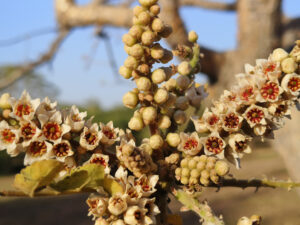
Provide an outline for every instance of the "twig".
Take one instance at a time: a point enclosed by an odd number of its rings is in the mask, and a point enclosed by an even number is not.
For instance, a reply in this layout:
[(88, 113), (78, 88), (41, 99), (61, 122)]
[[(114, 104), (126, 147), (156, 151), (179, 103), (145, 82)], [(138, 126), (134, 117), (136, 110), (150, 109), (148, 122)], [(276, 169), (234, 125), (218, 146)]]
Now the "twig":
[(236, 10), (236, 3), (229, 3), (213, 1), (203, 0), (179, 0), (180, 5), (191, 6), (195, 6), (208, 9), (217, 10), (228, 11), (232, 11)]

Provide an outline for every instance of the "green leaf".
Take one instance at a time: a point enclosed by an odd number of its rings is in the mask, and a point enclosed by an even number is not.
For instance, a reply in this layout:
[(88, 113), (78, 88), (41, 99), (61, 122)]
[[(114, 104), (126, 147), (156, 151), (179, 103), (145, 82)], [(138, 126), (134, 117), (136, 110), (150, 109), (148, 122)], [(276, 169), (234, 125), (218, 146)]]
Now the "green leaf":
[(88, 173), (89, 181), (85, 186), (85, 188), (97, 189), (100, 185), (101, 187), (105, 176), (104, 167), (100, 165), (94, 164), (87, 164), (78, 168), (77, 171), (85, 171)]
[(104, 180), (103, 185), (102, 185), (104, 189), (105, 190), (113, 196), (114, 195), (118, 193), (123, 193), (124, 191), (124, 190), (121, 184), (116, 181), (115, 180), (111, 178), (105, 177)]
[(31, 165), (21, 170), (21, 172), (15, 176), (14, 184), (16, 188), (17, 188), (32, 197), (34, 196), (34, 192), (38, 189), (45, 186), (49, 185), (58, 174), (60, 171), (64, 169), (64, 165), (60, 162), (55, 160), (43, 160), (41, 161), (35, 162)]

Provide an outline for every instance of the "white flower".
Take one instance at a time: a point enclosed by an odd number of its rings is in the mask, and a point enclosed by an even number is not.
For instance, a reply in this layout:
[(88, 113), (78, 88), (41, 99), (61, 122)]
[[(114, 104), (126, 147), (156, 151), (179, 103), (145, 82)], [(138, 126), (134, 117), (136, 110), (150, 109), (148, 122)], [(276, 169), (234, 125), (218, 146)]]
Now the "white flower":
[(10, 103), (12, 107), (12, 111), (10, 114), (10, 116), (19, 120), (28, 120), (26, 121), (32, 120), (38, 107), (40, 103), (40, 99), (37, 99), (31, 100), (31, 98), (27, 91), (23, 91), (23, 92), (19, 100), (17, 100), (14, 98), (10, 98)]
[(237, 100), (236, 101), (240, 104), (248, 105), (252, 104), (256, 102), (256, 97), (258, 93), (258, 90), (256, 85), (254, 81), (255, 80), (253, 76), (251, 80), (249, 77), (249, 74), (248, 76), (244, 74), (239, 74), (237, 75), (236, 75), (238, 83), (238, 84), (232, 87), (233, 92), (236, 93)]
[(268, 112), (271, 116), (271, 118), (270, 118), (274, 124), (276, 128), (280, 128), (283, 127), (284, 123), (283, 117), (287, 117), (290, 118), (291, 116), (291, 108), (292, 102), (288, 100), (283, 100), (285, 101), (281, 101), (275, 102), (270, 104), (268, 108)]
[(19, 149), (17, 145), (17, 143), (19, 139), (19, 131), (12, 128), (9, 125), (5, 120), (2, 120), (0, 123), (0, 151), (4, 150), (6, 149), (8, 154), (12, 156), (15, 156), (19, 154)]
[(89, 127), (85, 126), (83, 131), (80, 136), (80, 145), (84, 148), (90, 151), (95, 149), (99, 144), (102, 135), (99, 131), (99, 128), (97, 124), (95, 123), (90, 126)]
[(72, 105), (69, 112), (68, 113), (65, 120), (65, 123), (70, 126), (72, 131), (77, 132), (79, 132), (83, 128), (85, 123), (84, 119), (87, 115), (87, 112), (79, 112), (79, 109), (74, 105)]
[(128, 177), (128, 181), (131, 185), (136, 187), (142, 194), (142, 196), (147, 197), (156, 192), (156, 188), (155, 187), (159, 179), (159, 176), (157, 175), (151, 175), (147, 177), (147, 175), (143, 174), (142, 176), (137, 179), (135, 177), (131, 176)]
[(223, 94), (220, 97), (220, 102), (222, 102), (228, 105), (228, 108), (234, 108), (234, 109), (239, 107), (240, 103), (238, 100), (237, 95), (236, 93), (232, 91), (224, 90)]
[(190, 135), (182, 132), (180, 134), (180, 139), (181, 141), (179, 145), (178, 146), (178, 150), (183, 152), (188, 155), (196, 155), (200, 152), (202, 148), (202, 143), (201, 145), (200, 140), (197, 133), (195, 132), (194, 132), (191, 134)]
[(155, 203), (155, 198), (150, 198), (152, 199), (146, 198), (144, 198), (140, 200), (139, 206), (142, 208), (146, 209), (146, 211), (145, 215), (149, 221), (150, 223), (150, 219), (152, 224), (156, 224), (156, 220), (155, 216), (159, 214), (160, 212), (159, 208), (158, 207)]
[(52, 157), (55, 157), (58, 161), (65, 162), (66, 158), (73, 155), (75, 153), (72, 150), (72, 148), (69, 142), (65, 140), (62, 140), (62, 141), (53, 145), (51, 152), (52, 153)]
[(145, 220), (145, 212), (146, 210), (139, 207), (135, 205), (136, 206), (130, 206), (126, 212), (124, 216), (124, 220), (126, 224), (133, 225), (138, 225), (151, 224), (151, 222)]
[(41, 140), (40, 141), (36, 140), (36, 141), (31, 142), (29, 146), (26, 149), (26, 154), (24, 160), (24, 165), (29, 165), (36, 161), (46, 160), (51, 158), (51, 153), (52, 145), (48, 142)]
[(218, 113), (214, 113), (212, 112), (207, 108), (206, 108), (201, 118), (197, 119), (196, 117), (192, 117), (193, 123), (194, 121), (195, 128), (197, 132), (202, 133), (208, 131), (208, 130), (212, 132), (215, 131), (219, 131), (221, 128), (221, 118), (220, 118)]
[(230, 132), (234, 132), (239, 130), (241, 126), (241, 123), (243, 119), (239, 114), (232, 110), (229, 110), (226, 114), (222, 115), (222, 119), (223, 121), (222, 125), (224, 130)]
[(299, 96), (300, 92), (300, 75), (296, 74), (297, 73), (294, 73), (290, 74), (286, 74), (283, 78), (281, 84), (283, 90), (290, 94), (294, 96)]
[(42, 132), (45, 139), (54, 142), (52, 143), (57, 143), (61, 142), (62, 136), (70, 131), (70, 126), (63, 123), (62, 121), (62, 117), (61, 112), (57, 111), (49, 118), (48, 116), (47, 116), (43, 114), (40, 115), (39, 119), (41, 123), (42, 128)]
[(23, 147), (27, 147), (33, 140), (37, 140), (41, 134), (41, 130), (36, 126), (36, 124), (31, 121), (26, 121), (24, 120), (20, 122), (20, 129), (19, 127), (20, 133), (20, 137), (24, 138), (23, 139), (22, 145)]
[(101, 143), (108, 145), (112, 145), (113, 144), (121, 138), (118, 137), (119, 129), (120, 128), (114, 128), (112, 120), (105, 125), (102, 123), (100, 123), (101, 133), (102, 133)]
[(220, 137), (219, 133), (215, 132), (213, 132), (207, 137), (206, 138), (202, 138), (204, 147), (204, 151), (206, 155), (214, 155), (219, 158), (222, 159), (224, 158), (224, 151), (226, 144), (224, 140)]
[(108, 199), (100, 197), (90, 197), (92, 198), (88, 198), (86, 202), (89, 207), (89, 211), (88, 216), (89, 216), (93, 215), (93, 219), (97, 218), (95, 217), (100, 217), (106, 214), (107, 212), (108, 203)]
[(257, 95), (257, 98), (256, 98), (258, 102), (273, 102), (278, 101), (279, 97), (283, 91), (283, 89), (279, 86), (278, 81), (269, 81), (259, 85), (259, 95)]
[(116, 194), (109, 199), (108, 204), (108, 208), (109, 212), (116, 216), (120, 215), (121, 214), (127, 210), (127, 197), (126, 195)]
[(251, 105), (251, 106), (247, 108), (248, 109), (244, 112), (243, 116), (247, 121), (251, 128), (252, 128), (257, 125), (265, 125), (267, 124), (266, 119), (265, 119), (267, 115), (267, 111), (266, 109), (256, 105)]
[(98, 153), (94, 153), (87, 162), (88, 163), (94, 164), (101, 165), (105, 168), (104, 171), (107, 175), (108, 174), (110, 173), (109, 160), (109, 156), (107, 155), (102, 154)]
[(256, 65), (255, 70), (258, 75), (265, 78), (265, 79), (273, 81), (278, 79), (281, 75), (282, 73), (280, 63), (281, 62), (277, 62), (265, 59), (257, 59), (256, 61)]
[(56, 102), (51, 102), (49, 98), (47, 97), (46, 96), (40, 104), (36, 111), (36, 113), (39, 119), (40, 114), (41, 115), (43, 115), (48, 117), (49, 119), (56, 111), (57, 102), (55, 101)]
[(130, 184), (131, 183), (126, 183), (126, 186), (125, 193), (128, 197), (127, 202), (128, 200), (128, 204), (137, 204), (140, 199), (141, 199), (143, 194), (140, 190), (140, 189), (135, 186)]

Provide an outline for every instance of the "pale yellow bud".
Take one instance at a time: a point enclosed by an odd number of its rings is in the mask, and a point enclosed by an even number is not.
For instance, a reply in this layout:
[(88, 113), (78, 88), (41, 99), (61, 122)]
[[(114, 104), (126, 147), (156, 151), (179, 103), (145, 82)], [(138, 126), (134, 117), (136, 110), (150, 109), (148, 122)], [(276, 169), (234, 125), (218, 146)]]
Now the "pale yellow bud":
[(180, 138), (179, 134), (175, 133), (168, 133), (167, 138), (166, 136), (166, 140), (169, 146), (170, 145), (172, 147), (177, 147), (180, 143)]
[(201, 176), (200, 179), (200, 183), (205, 186), (208, 186), (209, 184), (210, 183), (208, 178), (205, 178)]
[(152, 23), (152, 30), (154, 30), (156, 32), (162, 32), (164, 29), (164, 24), (162, 20), (158, 18), (155, 18)]
[(175, 175), (180, 176), (181, 176), (182, 168), (179, 168), (179, 167), (175, 169)]
[(130, 51), (130, 49), (132, 47), (130, 47), (126, 45), (124, 45), (124, 50), (128, 55)]
[(149, 7), (156, 4), (158, 0), (139, 0), (139, 2), (142, 6), (147, 7)]
[(217, 161), (215, 164), (215, 169), (216, 173), (220, 176), (224, 176), (229, 172), (229, 168), (228, 164), (224, 161)]
[(161, 116), (158, 122), (158, 125), (160, 129), (166, 129), (170, 127), (171, 125), (171, 121), (169, 116), (165, 115), (164, 115), (162, 116)]
[(188, 35), (188, 38), (189, 42), (195, 43), (196, 41), (197, 43), (198, 37), (198, 36), (196, 32), (194, 31), (190, 31)]
[(99, 218), (95, 221), (95, 225), (109, 225), (109, 223), (105, 220), (107, 219)]
[(164, 50), (159, 44), (155, 44), (151, 49), (151, 57), (155, 59), (161, 59), (164, 55)]
[(147, 31), (143, 32), (143, 33), (141, 37), (141, 40), (144, 45), (150, 45), (154, 42), (155, 38), (156, 37), (154, 32), (150, 31)]
[[(13, 111), (10, 109), (4, 109), (2, 112), (2, 114), (3, 118), (8, 119), (10, 118), (10, 113)], [(15, 125), (17, 124), (15, 120), (9, 120), (10, 125), (14, 126)]]
[(159, 149), (163, 146), (164, 142), (162, 137), (160, 135), (156, 134), (154, 135), (152, 135), (149, 140), (149, 143), (152, 149)]
[(297, 68), (297, 64), (293, 58), (289, 57), (290, 58), (285, 58), (281, 63), (282, 70), (283, 72), (288, 74), (291, 73), (295, 72), (295, 71)]
[(184, 124), (186, 122), (187, 118), (186, 113), (184, 111), (179, 110), (175, 111), (175, 112), (173, 116), (174, 121), (178, 124)]
[(140, 117), (135, 116), (131, 118), (128, 124), (128, 126), (131, 130), (135, 130), (138, 131), (143, 129), (144, 128), (144, 124), (142, 118)]
[(5, 93), (1, 95), (0, 100), (0, 108), (4, 109), (8, 109), (12, 107), (11, 106), (9, 102), (10, 96), (10, 94), (9, 93)]
[(156, 84), (159, 84), (163, 82), (167, 79), (167, 74), (166, 76), (165, 70), (160, 68), (161, 69), (158, 69), (154, 70), (151, 77), (152, 81)]
[(154, 99), (156, 103), (160, 104), (164, 103), (168, 100), (169, 94), (170, 93), (166, 90), (162, 88), (160, 88), (155, 92), (154, 97)]
[(158, 5), (154, 5), (150, 7), (150, 11), (153, 15), (157, 16), (160, 12), (160, 6)]
[(177, 84), (177, 87), (182, 90), (185, 90), (189, 87), (190, 83), (190, 78), (189, 80), (188, 76), (178, 76), (176, 80)]
[(134, 57), (130, 56), (125, 60), (124, 64), (127, 68), (132, 69), (132, 70), (137, 68), (138, 66), (138, 62)]
[(184, 96), (181, 96), (176, 99), (175, 107), (184, 111), (185, 110), (189, 107), (189, 102), (188, 98)]
[(189, 169), (195, 169), (197, 166), (197, 161), (193, 159), (191, 159), (190, 161), (189, 159), (188, 165)]
[(129, 31), (129, 34), (133, 37), (139, 40), (141, 37), (143, 32), (143, 28), (142, 27), (138, 25), (135, 25), (131, 27)]
[(181, 177), (180, 182), (185, 185), (189, 183), (189, 178), (187, 177)]
[(132, 70), (131, 70), (128, 68), (124, 66), (121, 66), (119, 70), (119, 73), (126, 79), (128, 79), (132, 77)]
[(140, 24), (145, 26), (149, 24), (151, 20), (151, 18), (150, 14), (146, 11), (145, 11), (143, 12), (142, 12), (137, 16), (139, 23)]
[(141, 6), (137, 6), (133, 8), (134, 17), (135, 15), (136, 17), (142, 12), (146, 11), (146, 9)]
[(197, 169), (200, 171), (204, 170), (206, 166), (205, 162), (201, 161), (200, 160), (197, 164)]
[(172, 78), (168, 80), (164, 85), (165, 88), (169, 91), (171, 91), (175, 89), (177, 84), (176, 80)]
[(202, 170), (204, 171), (201, 171), (201, 177), (207, 179), (209, 179), (210, 175), (210, 172), (206, 170)]
[(136, 93), (132, 92), (128, 92), (123, 96), (123, 100), (122, 98), (124, 106), (128, 107), (126, 108), (130, 108), (132, 109), (136, 107), (138, 103), (138, 97)]
[(141, 77), (135, 80), (136, 82), (137, 88), (141, 91), (148, 91), (150, 90), (152, 85), (151, 86), (151, 82), (149, 78), (145, 77)]
[(181, 160), (180, 165), (182, 168), (189, 166), (188, 165), (188, 163), (189, 159), (187, 158), (185, 158)]
[(182, 168), (182, 173), (180, 174), (184, 177), (186, 177), (190, 176), (190, 171), (187, 167), (183, 167), (185, 168)]
[(179, 74), (184, 75), (189, 75), (191, 73), (192, 69), (192, 68), (189, 62), (185, 61), (181, 62), (178, 66), (178, 70)]
[(137, 41), (134, 37), (129, 34), (124, 34), (122, 38), (123, 43), (128, 46), (133, 46), (136, 42)]
[(142, 117), (144, 121), (145, 124), (147, 125), (154, 121), (155, 120), (157, 116), (157, 112), (155, 108), (151, 106), (144, 108), (144, 110), (142, 112)]
[(129, 50), (129, 55), (133, 56), (134, 57), (139, 59), (140, 58), (144, 55), (144, 51), (143, 47), (139, 44), (136, 44), (132, 46)]
[(280, 62), (284, 59), (288, 57), (288, 53), (283, 49), (282, 48), (278, 48), (274, 50), (271, 57), (273, 61)]
[(191, 171), (191, 175), (190, 173), (191, 177), (198, 178), (200, 177), (200, 171), (197, 169), (192, 169)]

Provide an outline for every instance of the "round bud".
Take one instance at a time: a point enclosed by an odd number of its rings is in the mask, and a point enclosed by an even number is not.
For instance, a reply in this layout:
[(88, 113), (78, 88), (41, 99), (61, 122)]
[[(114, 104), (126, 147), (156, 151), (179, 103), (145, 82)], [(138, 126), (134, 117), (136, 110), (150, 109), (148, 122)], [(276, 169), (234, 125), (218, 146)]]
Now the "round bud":
[(191, 159), (188, 163), (189, 170), (190, 169), (195, 169), (197, 166), (197, 161), (193, 159)]
[(197, 169), (192, 169), (191, 171), (191, 175), (190, 173), (191, 177), (198, 178), (200, 177), (200, 171)]
[(206, 167), (207, 170), (210, 170), (214, 168), (215, 167), (215, 163), (213, 162), (207, 162)]
[(175, 169), (175, 175), (177, 176), (181, 176), (182, 168), (179, 168), (179, 167)]
[(212, 156), (208, 157), (207, 158), (207, 163), (211, 162), (211, 163), (215, 164), (217, 162), (217, 158)]
[(138, 66), (138, 71), (143, 74), (148, 75), (150, 73), (150, 69), (149, 65), (145, 64), (142, 64)]
[(157, 16), (160, 12), (160, 6), (158, 5), (154, 5), (150, 7), (150, 11), (153, 15)]
[(216, 173), (220, 176), (224, 176), (229, 172), (229, 168), (228, 164), (224, 161), (217, 161), (215, 165), (215, 169)]
[(139, 0), (139, 2), (142, 6), (147, 7), (149, 7), (156, 4), (158, 0)]
[(187, 97), (183, 96), (181, 96), (176, 99), (175, 107), (181, 110), (184, 110), (188, 109), (189, 105), (189, 101)]
[(131, 118), (128, 124), (128, 127), (132, 130), (138, 131), (143, 129), (144, 128), (144, 124), (142, 119), (141, 117), (137, 117), (135, 116)]
[(189, 42), (195, 43), (196, 41), (197, 43), (198, 37), (198, 36), (196, 32), (194, 31), (190, 31), (188, 35), (188, 38)]
[(134, 17), (135, 15), (136, 17), (142, 12), (146, 11), (146, 9), (141, 6), (137, 6), (133, 8)]
[(189, 183), (189, 178), (187, 177), (181, 177), (180, 182), (185, 185)]
[(168, 91), (162, 88), (160, 88), (155, 92), (154, 97), (154, 99), (156, 103), (161, 104), (167, 101), (169, 96), (169, 95)]
[(169, 91), (171, 91), (175, 89), (176, 88), (176, 84), (177, 84), (175, 79), (172, 79), (172, 78), (168, 80), (164, 85), (165, 88)]
[(155, 44), (151, 49), (151, 57), (155, 59), (161, 59), (164, 55), (164, 50), (159, 44)]
[(147, 125), (154, 121), (156, 119), (157, 115), (157, 111), (154, 107), (150, 106), (145, 108), (144, 109), (142, 112), (142, 117), (145, 124)]
[(181, 160), (180, 165), (183, 169), (184, 168), (188, 166), (188, 160), (190, 159), (187, 158), (185, 158)]
[(152, 30), (156, 32), (162, 32), (164, 29), (164, 24), (162, 20), (158, 18), (155, 18), (152, 22)]
[(164, 38), (165, 38), (169, 37), (172, 32), (173, 31), (171, 26), (165, 25), (163, 31), (159, 33), (160, 36)]
[(206, 165), (205, 162), (201, 161), (200, 160), (197, 164), (197, 170), (201, 171), (204, 170)]
[(132, 109), (136, 107), (138, 103), (138, 98), (137, 94), (131, 91), (132, 92), (128, 92), (124, 95), (122, 100), (123, 100), (124, 107), (125, 105), (127, 108), (131, 108)]
[(200, 157), (200, 161), (202, 161), (202, 162), (206, 163), (208, 157), (205, 155), (201, 155)]
[(9, 93), (5, 93), (1, 95), (0, 100), (0, 108), (4, 109), (8, 109), (11, 108), (10, 101), (9, 103), (10, 95)]
[(273, 61), (280, 62), (284, 59), (288, 57), (288, 53), (283, 49), (282, 48), (278, 48), (274, 50), (271, 57)]
[(200, 183), (205, 186), (208, 186), (209, 184), (210, 183), (208, 178), (205, 178), (201, 176), (200, 179)]
[(129, 55), (133, 56), (134, 57), (139, 59), (140, 58), (144, 55), (144, 51), (143, 47), (139, 44), (136, 44), (132, 46), (129, 50)]
[(164, 142), (161, 136), (157, 134), (153, 135), (152, 135), (149, 140), (149, 143), (152, 149), (159, 149), (163, 146)]
[(132, 47), (130, 47), (126, 45), (124, 45), (124, 50), (128, 55), (130, 51), (130, 49)]
[[(180, 143), (180, 138), (179, 134), (175, 133), (168, 133), (167, 137), (166, 138), (167, 143), (172, 147), (177, 147)], [(181, 162), (181, 165), (185, 163), (188, 163), (188, 161), (183, 161), (187, 159), (183, 159)]]
[(140, 147), (143, 151), (147, 153), (151, 156), (153, 152), (153, 150), (150, 145), (151, 144), (145, 143), (143, 144), (141, 144)]
[(128, 46), (133, 46), (136, 42), (137, 41), (134, 37), (129, 34), (124, 34), (122, 38), (123, 43)]
[(178, 124), (184, 124), (186, 122), (187, 118), (186, 113), (184, 111), (179, 110), (175, 111), (175, 112), (173, 116), (174, 121)]
[[(11, 109), (4, 109), (2, 112), (2, 114), (3, 118), (8, 119), (10, 118), (10, 113), (12, 112)], [(9, 124), (13, 126), (13, 125), (17, 125), (15, 124)], [(12, 121), (14, 121), (13, 119)]]
[(188, 75), (192, 72), (192, 68), (189, 62), (185, 61), (184, 61), (179, 64), (177, 69), (179, 74), (184, 75)]
[(182, 173), (180, 174), (184, 177), (186, 177), (190, 176), (190, 170), (188, 168), (184, 167), (183, 169), (182, 167)]
[(170, 127), (171, 126), (171, 122), (170, 117), (166, 115), (162, 115), (159, 120), (158, 123), (159, 128), (162, 129), (166, 129)]
[(127, 57), (127, 58), (124, 63), (124, 67), (125, 66), (130, 69), (132, 69), (132, 70), (137, 68), (138, 66), (138, 62), (134, 57), (131, 56)]
[(145, 11), (143, 12), (142, 12), (137, 16), (139, 24), (140, 24), (145, 26), (149, 24), (151, 20), (151, 18), (150, 14), (146, 11)]
[(198, 184), (198, 179), (194, 177), (190, 177), (189, 180), (189, 184), (192, 185)]
[(218, 184), (220, 179), (219, 176), (213, 175), (215, 176), (210, 176), (210, 179), (213, 183)]
[(152, 73), (151, 80), (152, 78), (153, 83), (158, 84), (159, 84), (166, 80), (167, 78), (167, 76), (164, 69), (159, 68), (159, 69), (154, 70)]
[(164, 55), (160, 60), (161, 62), (165, 64), (169, 62), (173, 59), (173, 53), (171, 51), (164, 49)]
[(190, 83), (190, 78), (189, 80), (188, 76), (178, 76), (176, 80), (177, 84), (177, 87), (182, 90), (185, 90), (189, 87)]
[(95, 225), (108, 225), (110, 224), (106, 221), (107, 220), (102, 218), (102, 217), (100, 218), (99, 218), (95, 221)]
[(144, 45), (150, 45), (154, 42), (155, 38), (155, 33), (151, 31), (147, 31), (143, 32), (143, 33), (141, 37), (141, 40)]
[(110, 225), (125, 225), (125, 222), (123, 220), (119, 219), (117, 220), (112, 222)]
[(209, 179), (210, 175), (209, 171), (205, 170), (201, 171), (201, 177), (207, 179)]
[(137, 88), (141, 91), (148, 91), (150, 90), (152, 85), (150, 79), (146, 77), (141, 77), (135, 80), (136, 82)]
[(192, 158), (198, 162), (200, 161), (200, 156), (195, 156)]
[(131, 78), (132, 74), (132, 70), (131, 70), (128, 68), (124, 66), (121, 66), (119, 69), (119, 73), (126, 79), (127, 79)]
[(285, 58), (281, 63), (282, 70), (283, 72), (288, 74), (291, 73), (295, 72), (295, 71), (297, 68), (297, 64), (293, 58), (289, 57), (290, 58)]
[(202, 102), (203, 98), (201, 95), (198, 95), (191, 97), (190, 105), (191, 103), (192, 106), (197, 108), (200, 107)]
[(143, 32), (143, 28), (142, 27), (138, 25), (135, 25), (131, 27), (129, 31), (129, 34), (136, 39), (138, 39), (138, 41), (141, 37)]

